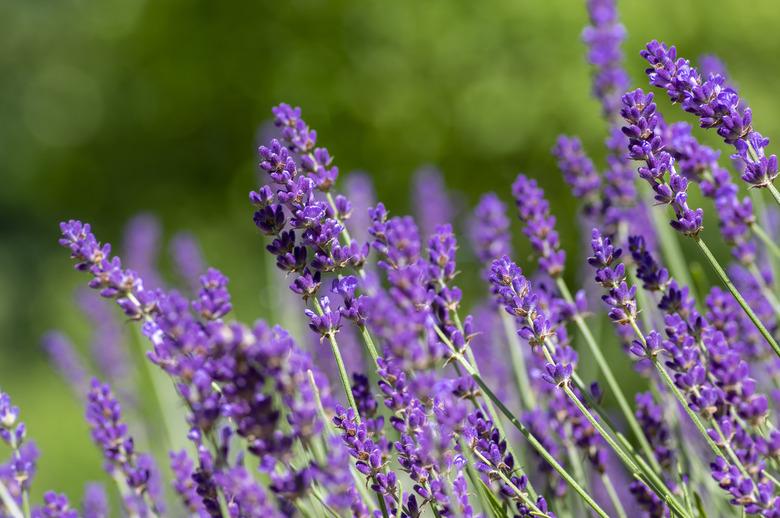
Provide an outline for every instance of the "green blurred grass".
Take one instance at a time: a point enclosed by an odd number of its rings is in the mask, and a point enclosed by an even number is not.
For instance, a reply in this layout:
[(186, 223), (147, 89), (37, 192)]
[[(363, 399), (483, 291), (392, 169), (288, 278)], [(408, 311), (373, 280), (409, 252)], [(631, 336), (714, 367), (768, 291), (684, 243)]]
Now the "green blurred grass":
[[(371, 173), (381, 197), (394, 212), (407, 212), (410, 173), (421, 164), (440, 165), (450, 186), (472, 205), (481, 191), (496, 190), (506, 198), (511, 180), (520, 169), (538, 178), (548, 193), (572, 259), (581, 241), (574, 217), (575, 206), (548, 153), (558, 132), (579, 134), (594, 157), (600, 160), (605, 127), (589, 94), (589, 74), (579, 36), (586, 19), (583, 3), (571, 0), (458, 2), (448, 1), (341, 1), (240, 2), (109, 0), (102, 2), (0, 2), (0, 369), (0, 386), (12, 394), (43, 453), (35, 494), (46, 488), (68, 491), (76, 501), (83, 481), (101, 477), (99, 456), (89, 444), (83, 413), (41, 355), (38, 338), (47, 328), (63, 328), (84, 342), (87, 330), (70, 303), (74, 287), (84, 282), (56, 244), (58, 220), (74, 217), (92, 221), (101, 239), (117, 242), (126, 218), (144, 209), (159, 215), (167, 232), (191, 228), (202, 241), (209, 261), (230, 275), (238, 312), (246, 321), (263, 314), (273, 297), (264, 291), (263, 240), (254, 233), (245, 194), (256, 184), (256, 137), (273, 104), (283, 101), (299, 104), (344, 173), (357, 168)], [(780, 15), (775, 2), (685, 2), (663, 0), (619, 3), (628, 32), (627, 66), (637, 86), (645, 87), (638, 50), (651, 37), (677, 44), (688, 58), (710, 51), (723, 58), (754, 110), (755, 126), (769, 137), (780, 134), (776, 97), (778, 41), (774, 36)], [(471, 292), (482, 289), (471, 274), (462, 281)], [(667, 110), (670, 119), (680, 118), (679, 110)]]

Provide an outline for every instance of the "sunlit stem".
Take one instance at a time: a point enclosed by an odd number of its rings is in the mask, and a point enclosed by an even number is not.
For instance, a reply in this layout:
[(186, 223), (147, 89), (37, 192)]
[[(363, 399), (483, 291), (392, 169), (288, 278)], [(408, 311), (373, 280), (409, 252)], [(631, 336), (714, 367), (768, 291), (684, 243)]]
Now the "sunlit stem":
[(569, 485), (594, 511), (600, 517), (605, 518), (609, 517), (604, 511), (568, 472), (544, 447), (510, 410), (505, 406), (461, 353), (457, 351), (449, 339), (435, 326), (437, 332), (444, 343), (448, 348), (452, 356), (467, 372), (482, 390), (484, 395), (491, 400), (512, 425), (519, 431), (539, 454)]
[(582, 414), (616, 453), (623, 463), (632, 473), (632, 475), (646, 484), (672, 507), (682, 516), (687, 516), (685, 511), (665, 485), (657, 483), (654, 477), (647, 476), (638, 464), (635, 463), (631, 456), (627, 454), (611, 435), (602, 426), (595, 418), (574, 393), (568, 383), (564, 383), (561, 387), (572, 402), (579, 409)]
[(767, 284), (755, 263), (751, 263), (748, 267), (749, 272), (753, 277), (758, 285), (760, 292), (767, 300), (772, 307), (775, 314), (780, 318), (780, 302), (771, 287)]
[(754, 222), (750, 227), (750, 228), (754, 235), (763, 243), (766, 248), (776, 259), (780, 259), (780, 248), (769, 235), (765, 229), (761, 226)]
[[(330, 332), (326, 335), (330, 344), (333, 355), (337, 365), (337, 369), (349, 406), (354, 410), (356, 422), (360, 423), (360, 417), (357, 406), (352, 393), (350, 381), (345, 366), (338, 343), (336, 340), (334, 332)], [(322, 308), (316, 297), (311, 298), (315, 309), (319, 316), (325, 315)]]
[(522, 349), (514, 322), (511, 316), (502, 309), (499, 309), (503, 326), (507, 341), (515, 382), (524, 407), (527, 411), (536, 408), (536, 400), (535, 393), (531, 386), (525, 361), (525, 356)]
[(693, 238), (711, 265), (722, 282), (737, 301), (740, 306), (760, 333), (772, 348), (775, 353), (780, 357), (780, 347), (774, 338), (750, 307), (712, 253), (700, 236), (693, 236)]
[(604, 472), (601, 476), (601, 479), (609, 498), (612, 503), (619, 518), (627, 518), (625, 511), (615, 488), (608, 474)]
[(4, 482), (0, 479), (0, 498), (6, 511), (9, 513), (12, 518), (28, 518), (29, 514), (25, 516), (20, 509)]
[[(580, 314), (575, 313), (574, 320), (578, 328), (582, 334), (588, 347), (604, 377), (609, 388), (614, 395), (629, 426), (656, 473), (661, 473), (661, 469), (655, 457), (654, 453), (621, 388), (602, 352), (595, 340), (587, 324)], [(559, 290), (567, 303), (572, 304), (574, 300), (564, 280), (558, 278), (556, 282)]]
[(767, 187), (769, 191), (772, 195), (776, 202), (780, 205), (780, 192), (778, 192), (777, 188), (771, 183), (769, 183)]

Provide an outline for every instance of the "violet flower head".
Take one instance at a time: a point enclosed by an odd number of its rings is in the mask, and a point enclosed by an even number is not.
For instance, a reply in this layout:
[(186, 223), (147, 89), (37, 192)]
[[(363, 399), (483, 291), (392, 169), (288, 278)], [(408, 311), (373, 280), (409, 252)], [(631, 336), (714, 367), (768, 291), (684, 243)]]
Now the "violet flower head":
[(283, 103), (272, 109), (275, 119), (274, 124), (282, 129), (282, 140), (290, 151), (298, 155), (302, 171), (311, 179), (320, 191), (328, 192), (338, 177), (338, 168), (332, 165), (332, 158), (326, 148), (316, 146), (317, 132), (311, 129), (301, 117), (301, 109)]
[(351, 217), (347, 222), (347, 227), (354, 238), (359, 242), (364, 243), (369, 241), (370, 237), (367, 231), (371, 223), (369, 217), (369, 209), (376, 205), (376, 195), (373, 184), (370, 177), (366, 174), (361, 172), (352, 172), (346, 178), (344, 184), (344, 191), (347, 198), (351, 201), (352, 207)]
[(123, 255), (126, 264), (140, 275), (145, 281), (148, 287), (160, 288), (164, 285), (159, 275), (157, 267), (157, 262), (161, 236), (161, 229), (159, 221), (152, 214), (139, 214), (131, 219), (126, 225), (124, 233), (124, 240), (122, 244)]
[(123, 269), (120, 259), (116, 257), (110, 258), (111, 245), (99, 243), (92, 232), (90, 225), (76, 220), (70, 220), (60, 224), (62, 236), (58, 243), (71, 250), (71, 258), (76, 261), (76, 269), (90, 273), (93, 277), (89, 284), (91, 288), (99, 290), (103, 297), (115, 299), (118, 304), (129, 318), (136, 319), (142, 319), (156, 303), (156, 291), (144, 290), (143, 283), (136, 273), (131, 270)]
[(628, 77), (622, 66), (622, 54), (620, 47), (626, 36), (626, 31), (618, 19), (617, 7), (614, 0), (587, 0), (587, 9), (591, 25), (585, 28), (583, 32), (583, 39), (588, 47), (588, 61), (596, 68), (593, 83), (593, 93), (601, 103), (604, 116), (610, 120), (616, 118), (620, 104), (620, 94), (627, 88), (629, 81)]
[(516, 204), (520, 221), (524, 223), (523, 232), (529, 239), (534, 250), (539, 257), (539, 267), (553, 278), (559, 277), (563, 271), (565, 260), (565, 252), (560, 249), (559, 237), (555, 228), (556, 218), (550, 214), (549, 202), (544, 198), (544, 192), (538, 186), (536, 181), (520, 173), (512, 186), (512, 191)]
[(487, 193), (481, 197), (478, 204), (475, 208), (470, 223), (470, 235), (472, 247), (478, 259), (488, 267), (492, 261), (504, 256), (509, 256), (512, 252), (510, 230), (510, 222), (506, 213), (506, 206), (495, 193)]
[(596, 195), (601, 185), (601, 180), (592, 161), (585, 153), (579, 138), (575, 137), (559, 136), (555, 146), (552, 151), (557, 160), (558, 166), (563, 174), (565, 180), (572, 189), (572, 194), (578, 198), (587, 198)]
[(63, 378), (79, 397), (84, 397), (88, 385), (87, 378), (87, 372), (82, 360), (79, 356), (72, 343), (62, 333), (56, 332), (50, 332), (43, 336), (42, 343), (44, 348), (49, 356), (50, 360)]
[(194, 464), (185, 450), (175, 452), (171, 451), (169, 455), (171, 471), (174, 477), (172, 483), (173, 487), (186, 511), (193, 515), (205, 518), (209, 516), (197, 491), (197, 484), (193, 477), (195, 470)]
[(82, 500), (83, 518), (108, 518), (109, 514), (109, 507), (108, 498), (104, 486), (100, 483), (90, 482), (85, 485), (84, 494)]
[(12, 404), (10, 397), (7, 393), (0, 392), (0, 438), (15, 451), (21, 445), (25, 438), (26, 434), (26, 426), (19, 418), (19, 408)]
[[(77, 292), (77, 302), (81, 310), (88, 318), (93, 329), (92, 338), (90, 342), (90, 351), (99, 372), (115, 386), (120, 386), (125, 389), (132, 385), (132, 362), (129, 357), (122, 325), (118, 318), (98, 295), (90, 290), (83, 288)], [(82, 398), (86, 394), (88, 384), (85, 379), (84, 389), (81, 394)]]
[(625, 266), (622, 262), (613, 267), (614, 262), (622, 255), (622, 249), (613, 246), (611, 239), (602, 235), (598, 229), (593, 229), (591, 244), (593, 255), (588, 258), (588, 263), (596, 270), (595, 279), (607, 292), (601, 299), (610, 307), (609, 316), (614, 322), (624, 325), (635, 321), (637, 315), (636, 290), (635, 285), (629, 288), (625, 280), (626, 278)]
[(185, 282), (191, 293), (196, 293), (200, 286), (200, 277), (206, 269), (202, 251), (198, 242), (194, 235), (186, 232), (180, 232), (173, 236), (169, 245), (170, 251), (170, 255), (174, 263), (176, 272), (181, 280)]
[(71, 508), (68, 499), (66, 495), (49, 491), (44, 494), (43, 500), (43, 505), (32, 509), (31, 518), (78, 518), (79, 514), (76, 510)]
[(228, 279), (218, 270), (214, 268), (209, 268), (207, 272), (200, 278), (201, 288), (198, 294), (198, 298), (193, 303), (193, 309), (199, 313), (206, 320), (215, 320), (220, 319), (230, 312), (232, 308), (230, 292), (227, 289)]
[(105, 467), (107, 472), (122, 478), (131, 492), (125, 496), (125, 504), (144, 515), (148, 505), (155, 509), (154, 504), (147, 503), (144, 495), (149, 494), (153, 483), (152, 477), (153, 471), (146, 460), (142, 460), (136, 452), (133, 438), (129, 435), (127, 426), (123, 421), (121, 407), (109, 386), (93, 378), (88, 398), (86, 417), (91, 429), (93, 441), (101, 449), (106, 462)]
[(645, 164), (638, 169), (639, 176), (650, 184), (655, 193), (655, 200), (660, 204), (672, 205), (676, 218), (669, 223), (673, 228), (684, 235), (696, 237), (703, 229), (703, 212), (701, 208), (694, 210), (687, 205), (687, 179), (676, 172), (674, 167), (675, 161), (671, 154), (664, 150), (665, 145), (662, 136), (657, 133), (662, 120), (657, 113), (652, 93), (646, 95), (638, 89), (623, 96), (621, 113), (627, 125), (621, 129), (628, 138), (629, 156)]
[(725, 142), (734, 146), (736, 153), (731, 157), (744, 163), (743, 180), (754, 187), (767, 187), (777, 177), (778, 171), (777, 156), (764, 153), (770, 141), (752, 128), (752, 110), (743, 103), (735, 89), (726, 85), (724, 76), (711, 73), (708, 78), (703, 78), (687, 59), (678, 58), (676, 47), (652, 40), (640, 54), (651, 66), (645, 71), (652, 85), (666, 90), (672, 102), (680, 104), (684, 110), (697, 116), (702, 128), (717, 128), (717, 132)]
[(420, 228), (422, 236), (428, 237), (434, 232), (437, 226), (452, 222), (455, 212), (448, 194), (442, 173), (438, 169), (431, 167), (423, 167), (415, 172), (413, 180), (413, 187), (412, 196), (415, 208), (414, 212)]

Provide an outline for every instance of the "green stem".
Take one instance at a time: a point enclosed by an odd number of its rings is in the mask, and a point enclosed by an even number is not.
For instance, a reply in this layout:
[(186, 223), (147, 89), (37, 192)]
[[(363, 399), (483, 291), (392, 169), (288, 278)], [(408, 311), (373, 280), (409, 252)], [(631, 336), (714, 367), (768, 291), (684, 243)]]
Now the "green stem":
[(684, 509), (676, 501), (673, 495), (664, 484), (659, 485), (654, 479), (654, 477), (649, 477), (643, 473), (643, 471), (606, 430), (600, 424), (574, 393), (568, 383), (564, 383), (562, 388), (567, 396), (602, 437), (617, 454), (626, 467), (630, 470), (633, 476), (646, 484), (672, 507), (682, 516), (686, 516)]
[(767, 187), (770, 192), (777, 203), (780, 205), (780, 192), (778, 192), (777, 188), (771, 183), (769, 183)]
[[(330, 332), (326, 335), (331, 346), (332, 352), (337, 365), (339, 375), (349, 406), (354, 410), (356, 422), (360, 424), (361, 420), (356, 403), (353, 396), (349, 379), (338, 343), (333, 332)], [(321, 316), (325, 313), (316, 297), (312, 297), (313, 304), (318, 315)]]
[(619, 518), (627, 518), (625, 511), (619, 497), (611, 480), (607, 473), (603, 473), (601, 476), (602, 482)]
[[(577, 326), (584, 337), (591, 353), (604, 376), (608, 386), (614, 395), (629, 426), (656, 473), (661, 474), (661, 468), (647, 439), (609, 365), (594, 338), (588, 326), (580, 315), (575, 313), (574, 319)], [(556, 282), (560, 291), (567, 303), (574, 303), (573, 298), (566, 284), (563, 279), (558, 278)]]
[(6, 510), (11, 516), (13, 518), (27, 518), (22, 512), (8, 489), (4, 482), (0, 479), (0, 498)]
[(700, 236), (694, 236), (695, 241), (702, 251), (705, 256), (708, 260), (722, 282), (733, 296), (752, 322), (772, 348), (776, 354), (780, 357), (780, 347), (774, 338), (759, 319), (733, 284), (731, 280)]
[(780, 317), (780, 302), (770, 287), (766, 283), (761, 273), (758, 269), (755, 263), (751, 263), (747, 268), (757, 283), (762, 295), (764, 296), (772, 307), (776, 316)]
[(753, 233), (765, 246), (776, 258), (780, 259), (780, 248), (772, 239), (765, 230), (761, 226), (754, 222), (750, 227)]
[(493, 392), (465, 358), (455, 349), (449, 340), (444, 335), (445, 342), (454, 358), (460, 363), (485, 394), (500, 410), (509, 421), (526, 439), (539, 454), (580, 496), (601, 518), (608, 518), (607, 514), (565, 469), (557, 461), (531, 433), (512, 413)]
[(504, 330), (507, 340), (514, 377), (517, 388), (525, 409), (530, 410), (534, 409), (537, 405), (534, 391), (531, 387), (521, 343), (518, 338), (515, 324), (511, 316), (502, 309), (499, 309)]

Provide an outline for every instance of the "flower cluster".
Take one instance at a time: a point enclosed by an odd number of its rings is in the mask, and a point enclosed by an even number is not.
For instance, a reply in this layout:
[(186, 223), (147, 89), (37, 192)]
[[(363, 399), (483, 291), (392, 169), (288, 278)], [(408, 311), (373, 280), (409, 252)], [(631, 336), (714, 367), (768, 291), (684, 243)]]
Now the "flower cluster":
[[(259, 148), (262, 184), (250, 193), (252, 219), (289, 290), (270, 278), (264, 297), (286, 326), (237, 320), (227, 275), (207, 264), (193, 235), (178, 233), (169, 246), (177, 276), (171, 281), (156, 267), (165, 232), (149, 214), (134, 218), (126, 230), (124, 262), (93, 234), (91, 225), (74, 220), (61, 223), (61, 242), (94, 291), (78, 292), (77, 301), (92, 331), (87, 345), (54, 331), (42, 339), (53, 365), (86, 409), (86, 420), (118, 498), (111, 498), (101, 483), (87, 484), (80, 504), (57, 491), (32, 492), (39, 454), (8, 394), (0, 392), (0, 437), (10, 455), (0, 466), (0, 517), (73, 518), (196, 516), (200, 518), (351, 517), (357, 518), (623, 516), (780, 516), (780, 435), (775, 422), (780, 371), (780, 311), (774, 267), (780, 256), (775, 229), (776, 207), (756, 212), (714, 150), (700, 143), (688, 123), (665, 124), (651, 93), (629, 89), (621, 45), (626, 35), (613, 0), (587, 0), (590, 24), (582, 34), (594, 72), (592, 89), (607, 124), (605, 167), (591, 160), (580, 138), (561, 136), (552, 152), (579, 205), (579, 221), (590, 237), (588, 259), (566, 250), (551, 206), (537, 181), (521, 173), (507, 192), (483, 194), (467, 221), (461, 221), (441, 173), (429, 167), (416, 174), (415, 217), (391, 214), (364, 174), (350, 174), (341, 195), (338, 169), (299, 109), (283, 103), (273, 109), (276, 135)], [(767, 155), (767, 139), (753, 130), (751, 110), (726, 82), (722, 66), (708, 58), (705, 77), (667, 46), (652, 41), (643, 52), (650, 81), (735, 147), (739, 172), (748, 183), (775, 193), (776, 157)], [(703, 210), (689, 207), (689, 183), (715, 202), (720, 232), (734, 262), (724, 267), (705, 242)], [(503, 197), (511, 195), (538, 268), (513, 259), (513, 229)], [(678, 241), (684, 238), (699, 249), (724, 286), (710, 285), (702, 272), (688, 272)], [(652, 204), (673, 208), (672, 230), (651, 216)], [(642, 392), (629, 394), (628, 361), (633, 358)], [(114, 304), (141, 333), (129, 334), (108, 308)], [(457, 241), (464, 222), (474, 255), (463, 257)], [(482, 283), (484, 299), (471, 308), (470, 280)], [(576, 269), (593, 269), (578, 290), (569, 288)], [(468, 270), (476, 261), (482, 274), (461, 284), (459, 267)], [(140, 347), (149, 372), (140, 371), (133, 346)], [(587, 308), (599, 290), (606, 310)], [(622, 359), (610, 349), (622, 345), (628, 355)], [(163, 489), (163, 473), (170, 474), (170, 492)], [(599, 319), (616, 324), (614, 335)]]
[(687, 59), (677, 57), (677, 50), (653, 39), (640, 54), (651, 65), (646, 71), (652, 85), (665, 89), (672, 102), (679, 103), (685, 111), (698, 117), (702, 128), (717, 128), (717, 132), (726, 143), (733, 145), (736, 151), (732, 157), (742, 162), (744, 169), (741, 179), (755, 187), (768, 187), (778, 175), (777, 156), (764, 153), (770, 141), (752, 128), (752, 112), (750, 108), (743, 105), (738, 93), (734, 88), (725, 84), (725, 78), (718, 74), (711, 74), (705, 79)]

